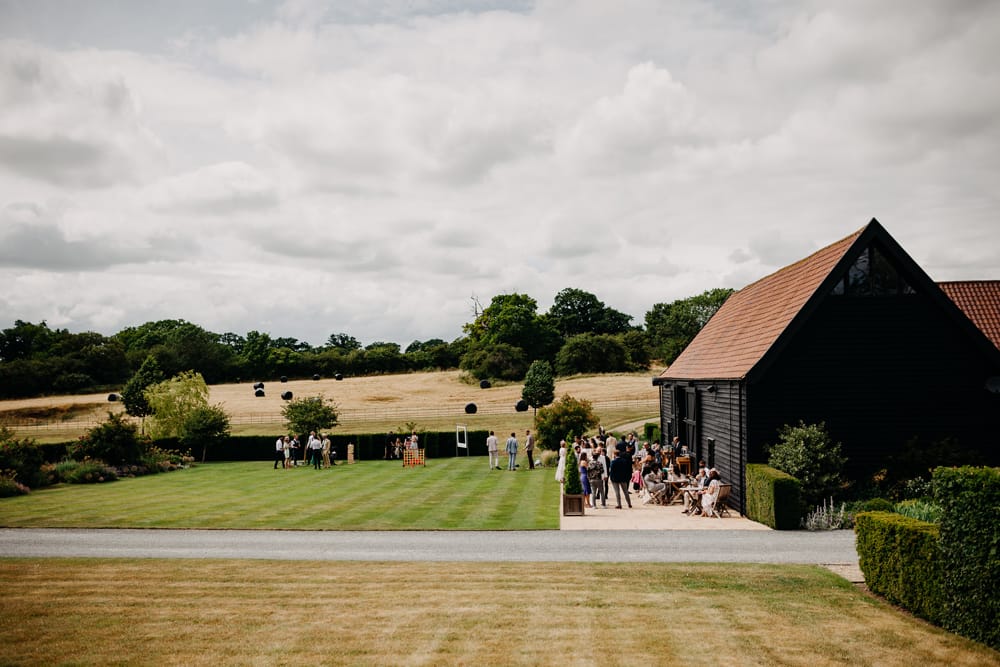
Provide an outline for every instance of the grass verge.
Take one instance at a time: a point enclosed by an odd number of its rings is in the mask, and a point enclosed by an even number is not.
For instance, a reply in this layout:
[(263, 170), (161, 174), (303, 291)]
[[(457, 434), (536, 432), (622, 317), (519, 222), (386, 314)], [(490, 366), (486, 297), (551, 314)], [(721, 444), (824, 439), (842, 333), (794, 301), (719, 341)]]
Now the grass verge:
[(817, 567), (715, 564), (676, 565), (401, 563), (75, 559), (0, 559), (0, 663), (14, 665), (376, 665), (601, 665), (676, 664), (773, 665), (1000, 665), (997, 652), (909, 617), (859, 591), (840, 578)]
[(95, 485), (60, 485), (35, 491), (29, 495), (0, 500), (0, 527), (301, 529), (316, 530), (515, 530), (559, 529), (559, 488), (548, 470), (489, 471), (486, 457), (430, 459), (425, 467), (403, 469), (400, 462), (366, 461), (319, 471), (308, 467), (274, 471), (271, 462), (214, 463), (174, 472)]

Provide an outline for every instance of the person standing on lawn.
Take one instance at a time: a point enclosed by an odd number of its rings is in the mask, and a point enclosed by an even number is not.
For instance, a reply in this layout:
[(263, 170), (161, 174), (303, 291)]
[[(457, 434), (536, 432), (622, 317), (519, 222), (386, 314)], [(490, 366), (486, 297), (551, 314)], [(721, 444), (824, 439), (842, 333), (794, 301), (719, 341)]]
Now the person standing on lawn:
[(534, 446), (534, 439), (531, 434), (530, 430), (526, 430), (526, 437), (524, 449), (528, 459), (529, 465), (529, 470), (534, 470), (533, 452)]
[(322, 447), (323, 467), (328, 469), (331, 465), (330, 455), (331, 449), (331, 442), (327, 434), (323, 434), (321, 443)]
[(508, 439), (507, 439), (505, 448), (508, 455), (508, 470), (513, 472), (516, 468), (516, 457), (518, 449), (518, 441), (514, 432), (513, 431)]
[(278, 469), (279, 465), (283, 468), (285, 467), (285, 442), (286, 438), (283, 436), (279, 436), (275, 442), (274, 469)]
[(486, 442), (489, 458), (489, 467), (491, 471), (494, 469), (500, 469), (499, 462), (499, 445), (498, 440), (493, 431), (491, 430), (487, 439)]

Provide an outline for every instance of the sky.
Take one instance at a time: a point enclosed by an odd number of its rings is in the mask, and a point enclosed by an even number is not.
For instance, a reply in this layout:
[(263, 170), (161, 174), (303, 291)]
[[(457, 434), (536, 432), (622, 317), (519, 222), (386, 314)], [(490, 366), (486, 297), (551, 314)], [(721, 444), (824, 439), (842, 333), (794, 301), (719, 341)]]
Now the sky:
[(348, 333), (363, 342), (454, 339), (474, 316), (474, 302), (517, 291), (534, 297), (543, 313), (562, 288), (581, 288), (642, 324), (650, 307), (720, 287), (740, 288), (878, 219), (934, 280), (1000, 279), (1000, 3), (987, 0), (700, 1), (390, 0), (319, 2), (312, 0), (0, 0), (0, 329), (19, 319), (107, 335), (150, 320), (184, 319), (218, 333), (256, 330), (322, 345), (332, 333)]

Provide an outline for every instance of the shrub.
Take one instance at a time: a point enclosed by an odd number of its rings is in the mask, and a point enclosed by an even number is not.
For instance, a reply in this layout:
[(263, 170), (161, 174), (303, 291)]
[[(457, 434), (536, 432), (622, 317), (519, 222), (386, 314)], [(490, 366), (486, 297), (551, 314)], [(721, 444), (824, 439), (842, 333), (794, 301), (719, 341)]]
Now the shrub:
[(63, 470), (65, 483), (78, 484), (100, 483), (114, 481), (118, 478), (117, 471), (102, 461), (90, 459), (77, 462), (72, 462), (76, 465), (68, 466)]
[(798, 528), (800, 524), (799, 520), (801, 515), (799, 482), (792, 476), (764, 464), (747, 464), (746, 469), (747, 518), (780, 530), (789, 530)]
[(802, 526), (808, 530), (812, 531), (827, 530), (837, 530), (851, 526), (851, 518), (847, 515), (846, 508), (846, 504), (842, 503), (838, 511), (835, 506), (831, 497), (829, 504), (825, 502), (807, 514), (802, 520)]
[(888, 512), (894, 511), (894, 504), (889, 500), (882, 498), (873, 498), (862, 502), (860, 511), (867, 511), (871, 512), (875, 511)]
[(541, 450), (541, 465), (544, 467), (556, 467), (558, 463), (558, 452), (551, 450)]
[(583, 489), (579, 472), (579, 463), (574, 449), (571, 445), (567, 447), (566, 467), (564, 477), (564, 486), (563, 493), (566, 495), (579, 495), (583, 493)]
[(862, 512), (855, 517), (855, 525), (859, 562), (866, 584), (871, 591), (929, 621), (940, 624), (944, 615), (945, 584), (942, 577), (945, 567), (941, 560), (938, 544), (940, 531), (936, 525), (888, 512)]
[(597, 425), (599, 421), (589, 401), (574, 398), (568, 395), (564, 395), (553, 404), (538, 410), (534, 421), (539, 446), (546, 449), (558, 449), (559, 441), (568, 435), (567, 442), (572, 442), (572, 434), (582, 434)]
[(769, 465), (787, 473), (800, 480), (802, 499), (806, 507), (818, 505), (823, 499), (830, 497), (842, 489), (844, 481), (842, 475), (846, 459), (842, 456), (840, 443), (833, 443), (825, 428), (825, 423), (807, 424), (800, 421), (798, 426), (783, 425), (779, 430), (779, 440), (777, 444), (764, 446), (769, 453)]
[(1000, 597), (996, 593), (1000, 588), (1000, 468), (938, 468), (934, 470), (935, 499), (942, 509), (940, 558), (944, 573), (944, 587), (948, 594), (943, 624), (946, 628), (1000, 650)]
[(0, 427), (0, 470), (11, 471), (13, 479), (17, 479), (19, 483), (30, 488), (36, 488), (45, 484), (46, 480), (41, 471), (44, 460), (42, 451), (33, 440), (16, 438), (13, 432), (5, 427)]
[(9, 497), (26, 494), (30, 493), (30, 488), (16, 481), (16, 473), (11, 470), (5, 470), (0, 473), (0, 497)]
[(74, 444), (69, 447), (69, 454), (73, 459), (81, 461), (89, 458), (107, 462), (112, 465), (128, 464), (138, 462), (142, 456), (145, 446), (144, 442), (140, 440), (136, 426), (126, 421), (124, 415), (116, 415), (109, 412), (107, 420), (91, 429)]

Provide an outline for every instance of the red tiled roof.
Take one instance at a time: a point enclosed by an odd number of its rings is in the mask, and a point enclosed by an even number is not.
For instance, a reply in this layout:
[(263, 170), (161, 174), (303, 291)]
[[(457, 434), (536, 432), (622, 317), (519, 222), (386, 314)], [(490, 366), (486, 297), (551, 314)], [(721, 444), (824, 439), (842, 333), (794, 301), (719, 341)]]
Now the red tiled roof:
[(745, 377), (770, 348), (865, 229), (864, 227), (853, 234), (816, 252), (808, 257), (765, 277), (733, 294), (671, 365), (659, 377), (673, 379), (739, 379)]
[(993, 281), (967, 281), (945, 282), (937, 283), (941, 289), (990, 340), (1000, 350), (1000, 280)]

